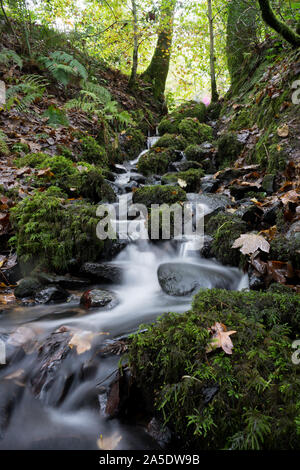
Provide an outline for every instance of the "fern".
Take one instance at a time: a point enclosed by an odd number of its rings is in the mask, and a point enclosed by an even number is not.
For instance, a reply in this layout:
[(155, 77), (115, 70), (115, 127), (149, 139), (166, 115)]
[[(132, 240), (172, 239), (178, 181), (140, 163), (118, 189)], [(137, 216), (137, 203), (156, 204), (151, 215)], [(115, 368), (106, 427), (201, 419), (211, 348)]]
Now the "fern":
[(42, 97), (49, 82), (39, 75), (31, 74), (33, 75), (24, 75), (21, 82), (8, 88), (6, 95), (7, 102), (6, 105), (6, 109), (10, 110), (14, 105), (19, 112), (28, 112), (28, 107), (38, 98)]
[(110, 92), (105, 88), (98, 84), (83, 80), (81, 83), (82, 88), (78, 97), (68, 101), (65, 106), (65, 109), (76, 109), (81, 110), (89, 114), (95, 114), (104, 118), (109, 121), (115, 121), (120, 124), (121, 128), (125, 127), (133, 121), (130, 115), (127, 111), (118, 112), (118, 103), (112, 99)]
[(55, 51), (48, 56), (44, 56), (39, 58), (39, 62), (41, 62), (57, 81), (61, 82), (64, 86), (68, 85), (72, 77), (80, 77), (83, 79), (87, 79), (88, 74), (84, 66), (71, 55), (63, 51)]
[(23, 62), (21, 58), (15, 51), (5, 48), (3, 48), (0, 53), (0, 63), (2, 63), (5, 65), (9, 65), (10, 61), (11, 62), (15, 64), (21, 69), (23, 65)]

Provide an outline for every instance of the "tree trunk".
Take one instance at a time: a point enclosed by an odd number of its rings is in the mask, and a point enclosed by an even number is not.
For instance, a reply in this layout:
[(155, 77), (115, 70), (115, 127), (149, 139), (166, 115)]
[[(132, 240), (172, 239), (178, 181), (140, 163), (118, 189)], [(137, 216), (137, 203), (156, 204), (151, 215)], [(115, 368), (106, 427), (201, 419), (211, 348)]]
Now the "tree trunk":
[(161, 9), (161, 17), (158, 32), (158, 37), (156, 47), (151, 62), (146, 70), (142, 75), (142, 78), (146, 81), (152, 83), (154, 96), (158, 99), (162, 99), (165, 89), (165, 87), (169, 69), (170, 61), (173, 30), (173, 23), (176, 4), (176, 0), (162, 0)]
[(135, 85), (137, 72), (138, 64), (138, 46), (139, 48), (138, 39), (138, 26), (137, 9), (136, 2), (135, 0), (131, 0), (132, 2), (133, 25), (134, 35), (133, 57), (133, 60), (131, 74), (129, 82), (129, 87), (132, 87), (131, 88)]
[(270, 4), (269, 0), (259, 0), (260, 9), (262, 14), (262, 17), (266, 24), (276, 31), (279, 34), (287, 41), (294, 46), (300, 47), (300, 34), (294, 31), (285, 23), (277, 18)]
[(215, 65), (214, 44), (214, 34), (213, 25), (212, 6), (212, 2), (211, 0), (207, 0), (208, 8), (209, 29), (210, 41), (210, 66), (211, 88), (211, 101), (213, 102), (217, 102), (219, 97), (218, 95), (217, 88), (215, 70)]

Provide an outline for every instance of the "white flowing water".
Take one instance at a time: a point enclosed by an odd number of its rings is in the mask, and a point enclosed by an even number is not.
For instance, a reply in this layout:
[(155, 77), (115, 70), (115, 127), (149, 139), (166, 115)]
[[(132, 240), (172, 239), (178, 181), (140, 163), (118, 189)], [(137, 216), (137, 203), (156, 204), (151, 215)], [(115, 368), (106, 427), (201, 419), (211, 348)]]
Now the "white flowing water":
[[(0, 409), (11, 409), (7, 420), (0, 411), (0, 449), (96, 449), (100, 433), (106, 438), (118, 439), (118, 449), (153, 449), (154, 443), (140, 424), (131, 425), (122, 423), (117, 419), (109, 420), (100, 410), (105, 408), (105, 397), (100, 388), (108, 386), (118, 365), (119, 357), (111, 355), (97, 357), (100, 347), (137, 330), (140, 324), (152, 322), (161, 314), (172, 311), (180, 313), (190, 309), (192, 297), (172, 297), (163, 292), (158, 281), (157, 270), (162, 263), (189, 263), (193, 266), (203, 270), (203, 285), (208, 288), (213, 287), (212, 277), (226, 278), (230, 288), (238, 290), (248, 288), (248, 277), (236, 268), (225, 267), (215, 261), (201, 258), (193, 249), (194, 240), (193, 236), (182, 242), (170, 241), (155, 243), (143, 239), (145, 227), (141, 221), (140, 228), (129, 231), (127, 247), (110, 263), (122, 268), (124, 273), (122, 282), (110, 286), (94, 284), (98, 287), (108, 288), (116, 293), (119, 303), (115, 308), (86, 310), (78, 306), (78, 296), (70, 302), (59, 305), (49, 305), (13, 308), (0, 316), (0, 339), (7, 341), (13, 334), (19, 338), (20, 344), (25, 333), (34, 335), (34, 341), (41, 345), (57, 328), (64, 327), (76, 331), (83, 331), (99, 335), (99, 343), (96, 350), (92, 348), (84, 354), (68, 357), (63, 360), (56, 370), (55, 361), (52, 372), (53, 380), (37, 394), (33, 394), (31, 389), (36, 379), (35, 373), (41, 353), (35, 350), (25, 353), (8, 357), (8, 365), (0, 370)], [(124, 173), (118, 176), (118, 185), (126, 185), (136, 170), (136, 165), (138, 158), (124, 165)], [(118, 221), (120, 232), (127, 233), (127, 228), (130, 221)], [(93, 365), (93, 372), (85, 377), (82, 371), (88, 368), (87, 364)], [(119, 195), (119, 201), (130, 200), (130, 194)], [(149, 146), (155, 142), (156, 137), (149, 140)], [(38, 371), (38, 376), (43, 375), (43, 369)], [(204, 212), (208, 213), (209, 207), (204, 207)]]

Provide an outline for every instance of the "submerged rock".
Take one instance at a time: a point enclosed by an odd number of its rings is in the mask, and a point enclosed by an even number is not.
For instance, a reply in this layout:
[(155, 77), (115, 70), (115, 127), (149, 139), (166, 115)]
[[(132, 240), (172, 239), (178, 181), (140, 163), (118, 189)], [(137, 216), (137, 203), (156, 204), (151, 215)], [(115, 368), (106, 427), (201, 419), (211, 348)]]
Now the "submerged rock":
[(36, 294), (35, 297), (36, 302), (44, 304), (49, 303), (64, 302), (68, 299), (69, 295), (67, 291), (60, 287), (53, 286), (49, 286), (39, 290)]
[(217, 288), (231, 290), (237, 289), (240, 278), (239, 273), (231, 270), (222, 268), (221, 266), (208, 264), (199, 265), (190, 263), (175, 262), (173, 263), (164, 263), (159, 266), (157, 273), (159, 283), (163, 291), (169, 295), (176, 296), (185, 296), (193, 294), (203, 288), (206, 289)]
[(113, 308), (118, 304), (118, 300), (116, 295), (112, 292), (107, 290), (101, 289), (92, 289), (84, 292), (80, 300), (80, 304), (84, 305), (86, 308), (103, 307)]

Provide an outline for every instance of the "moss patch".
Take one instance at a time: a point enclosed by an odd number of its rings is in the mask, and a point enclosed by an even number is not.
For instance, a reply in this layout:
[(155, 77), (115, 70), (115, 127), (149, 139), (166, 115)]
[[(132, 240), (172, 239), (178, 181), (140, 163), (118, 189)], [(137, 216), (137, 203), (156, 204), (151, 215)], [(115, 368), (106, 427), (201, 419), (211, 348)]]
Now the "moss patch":
[(166, 133), (173, 134), (178, 133), (179, 129), (179, 125), (182, 120), (186, 118), (196, 118), (200, 122), (204, 122), (206, 117), (206, 108), (204, 104), (192, 101), (183, 104), (178, 107), (167, 116), (163, 118), (158, 127), (158, 131), (161, 136)]
[(189, 143), (200, 144), (207, 141), (210, 142), (213, 140), (213, 135), (212, 128), (205, 124), (201, 123), (195, 118), (184, 118), (180, 123), (178, 127), (181, 134), (186, 138)]
[(148, 207), (152, 204), (161, 204), (165, 203), (168, 204), (172, 204), (177, 202), (186, 200), (186, 194), (183, 189), (172, 186), (153, 185), (155, 186), (149, 186), (137, 189), (133, 195), (133, 202), (143, 204)]
[(173, 161), (177, 161), (178, 157), (174, 151), (167, 149), (155, 148), (141, 156), (138, 162), (137, 167), (139, 172), (144, 175), (147, 176), (155, 174), (161, 175), (167, 172), (169, 164)]
[(241, 152), (243, 145), (239, 142), (235, 133), (233, 132), (228, 132), (220, 137), (217, 142), (218, 153), (217, 155), (218, 163), (223, 166), (229, 164), (237, 158)]
[(177, 150), (184, 150), (187, 144), (187, 140), (181, 135), (171, 134), (166, 134), (161, 137), (158, 140), (152, 148), (171, 148)]
[(204, 175), (204, 171), (201, 169), (189, 169), (189, 170), (173, 173), (165, 174), (162, 179), (162, 182), (167, 184), (172, 183), (177, 183), (179, 179), (183, 180), (187, 185), (183, 188), (188, 192), (198, 192), (201, 187), (201, 179)]
[[(182, 315), (172, 313), (160, 318), (156, 324), (141, 326), (147, 330), (133, 336), (129, 349), (130, 366), (139, 387), (148, 403), (152, 403), (167, 424), (185, 440), (189, 448), (206, 449), (242, 449), (246, 450), (271, 449), (299, 449), (300, 381), (300, 369), (291, 362), (292, 351), (289, 327), (277, 323), (295, 322), (291, 312), (295, 312), (299, 332), (300, 297), (278, 294), (246, 293), (215, 290), (198, 292), (194, 300), (192, 310)], [(216, 321), (226, 325), (227, 329), (237, 331), (231, 338), (234, 345), (232, 356), (227, 355), (219, 348), (207, 355), (206, 350), (211, 336), (208, 330)]]

